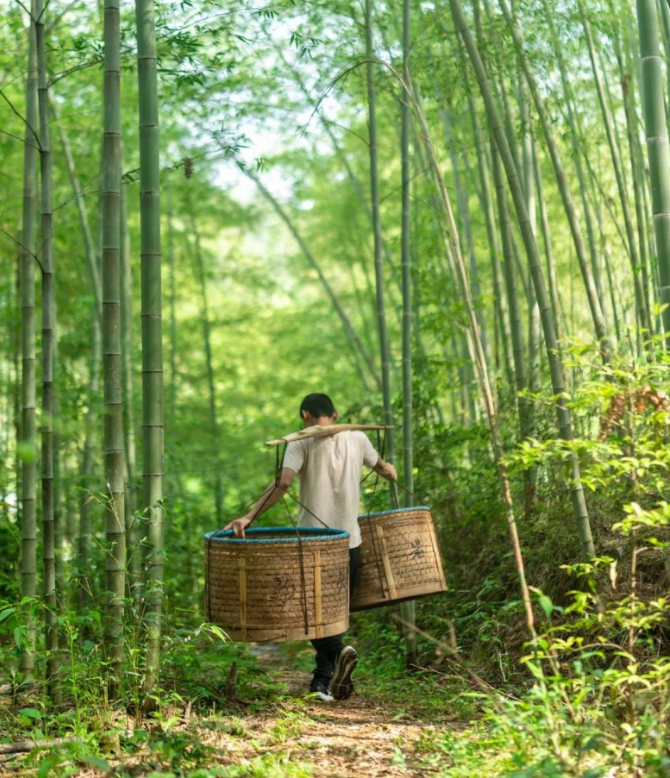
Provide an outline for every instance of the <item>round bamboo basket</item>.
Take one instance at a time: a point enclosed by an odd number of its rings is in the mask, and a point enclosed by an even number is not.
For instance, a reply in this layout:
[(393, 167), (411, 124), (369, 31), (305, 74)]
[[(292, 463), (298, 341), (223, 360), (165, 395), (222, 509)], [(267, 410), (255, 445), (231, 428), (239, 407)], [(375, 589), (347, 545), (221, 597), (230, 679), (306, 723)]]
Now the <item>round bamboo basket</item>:
[(358, 518), (362, 536), (360, 577), (351, 605), (351, 611), (357, 611), (409, 600), (446, 591), (446, 585), (436, 533), (430, 509), (424, 505), (369, 514)]
[(234, 538), (232, 531), (218, 531), (205, 535), (205, 590), (206, 612), (209, 621), (222, 627), (231, 639), (245, 642), (308, 639), (327, 637), (345, 632), (349, 622), (349, 533), (339, 530), (303, 527), (299, 528), (262, 528), (245, 530), (245, 539)]

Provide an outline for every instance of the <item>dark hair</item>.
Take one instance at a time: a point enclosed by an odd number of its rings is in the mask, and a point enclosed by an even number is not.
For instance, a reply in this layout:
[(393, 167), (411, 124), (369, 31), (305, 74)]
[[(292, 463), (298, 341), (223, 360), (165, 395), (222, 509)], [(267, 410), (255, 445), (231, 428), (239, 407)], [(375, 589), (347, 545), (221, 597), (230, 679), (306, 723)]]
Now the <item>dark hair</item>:
[(314, 418), (319, 418), (325, 416), (330, 418), (336, 412), (332, 401), (327, 394), (314, 393), (306, 396), (303, 400), (300, 406), (300, 417), (303, 418), (303, 412), (308, 412)]

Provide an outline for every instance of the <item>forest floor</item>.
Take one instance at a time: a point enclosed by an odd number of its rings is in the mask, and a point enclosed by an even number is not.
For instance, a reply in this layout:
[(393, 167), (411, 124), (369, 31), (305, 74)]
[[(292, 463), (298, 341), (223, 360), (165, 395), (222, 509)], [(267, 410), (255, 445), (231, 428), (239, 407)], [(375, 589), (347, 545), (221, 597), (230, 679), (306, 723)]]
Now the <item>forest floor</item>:
[(301, 701), (310, 678), (307, 673), (295, 671), (279, 673), (274, 677), (287, 685), (289, 697), (295, 694), (295, 702), (286, 701), (274, 710), (242, 714), (237, 721), (239, 736), (222, 738), (212, 730), (202, 737), (204, 742), (217, 748), (221, 764), (252, 765), (275, 761), (286, 766), (288, 774), (293, 774), (287, 767), (292, 764), (296, 775), (309, 775), (315, 778), (378, 778), (395, 775), (420, 776), (432, 771), (427, 761), (426, 745), (444, 731), (463, 729), (465, 725), (459, 722), (434, 722), (416, 718), (411, 711), (389, 709), (387, 701), (359, 694), (341, 703), (325, 703), (309, 700)]
[(274, 710), (242, 713), (238, 722), (244, 733), (232, 744), (226, 740), (225, 762), (252, 764), (259, 754), (275, 754), (285, 763), (303, 764), (306, 774), (316, 778), (380, 778), (384, 776), (422, 776), (434, 771), (436, 764), (430, 765), (429, 746), (444, 733), (462, 731), (468, 727), (464, 721), (448, 720), (446, 715), (437, 720), (412, 704), (413, 695), (408, 693), (402, 702), (394, 702), (359, 683), (357, 692), (346, 701), (326, 703), (305, 696), (312, 675), (307, 671), (286, 669), (287, 660), (281, 653), (270, 648), (257, 654), (259, 666), (265, 668), (272, 679), (286, 688), (286, 699)]
[[(407, 686), (403, 692), (403, 680), (398, 676), (394, 694), (380, 693), (378, 683), (363, 670), (355, 693), (348, 701), (325, 703), (307, 696), (310, 673), (305, 669), (312, 655), (308, 647), (297, 656), (288, 656), (275, 645), (254, 650), (253, 662), (243, 662), (238, 673), (238, 693), (233, 701), (213, 703), (207, 712), (190, 704), (166, 706), (157, 717), (138, 724), (129, 716), (119, 714), (114, 723), (110, 749), (85, 756), (72, 745), (25, 755), (0, 756), (0, 776), (101, 778), (309, 778), (380, 778), (384, 776), (414, 777), (440, 774), (445, 766), (445, 742), (465, 735), (470, 725), (427, 699), (411, 674), (401, 673)], [(228, 667), (210, 665), (211, 678), (224, 689)]]

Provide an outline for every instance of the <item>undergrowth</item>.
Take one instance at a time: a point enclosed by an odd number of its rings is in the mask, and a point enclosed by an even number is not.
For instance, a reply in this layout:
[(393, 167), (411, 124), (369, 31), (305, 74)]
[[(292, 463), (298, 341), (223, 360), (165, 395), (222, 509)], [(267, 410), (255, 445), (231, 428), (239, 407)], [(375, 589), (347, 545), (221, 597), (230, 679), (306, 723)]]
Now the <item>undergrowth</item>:
[[(356, 679), (360, 703), (383, 712), (385, 721), (419, 723), (422, 734), (416, 743), (398, 741), (385, 769), (421, 771), (445, 778), (504, 776), (517, 778), (670, 778), (668, 739), (670, 662), (668, 575), (670, 401), (658, 387), (667, 366), (593, 368), (588, 352), (575, 352), (571, 369), (583, 372), (579, 398), (570, 398), (577, 436), (570, 445), (551, 436), (554, 398), (534, 396), (536, 437), (507, 449), (508, 465), (516, 478), (517, 505), (524, 506), (523, 472), (533, 470), (533, 504), (517, 517), (535, 607), (537, 635), (527, 633), (513, 560), (508, 548), (487, 432), (476, 424), (467, 429), (430, 424), (419, 439), (417, 491), (436, 516), (450, 590), (445, 595), (418, 603), (418, 655), (408, 669), (402, 632), (393, 607), (353, 616), (349, 636), (361, 653)], [(220, 630), (197, 622), (191, 602), (195, 585), (187, 572), (175, 571), (165, 624), (160, 687), (154, 690), (152, 712), (142, 708), (141, 634), (138, 626), (129, 627), (122, 696), (116, 703), (107, 700), (100, 611), (93, 606), (81, 615), (73, 609), (59, 616), (62, 705), (51, 708), (44, 681), (45, 659), (42, 631), (38, 630), (37, 664), (30, 679), (19, 673), (19, 657), (30, 623), (37, 624), (40, 602), (0, 603), (1, 741), (50, 741), (27, 755), (4, 756), (0, 768), (28, 776), (61, 778), (94, 769), (119, 778), (262, 778), (311, 776), (319, 762), (318, 744), (304, 735), (320, 714), (247, 645), (230, 643)], [(582, 562), (569, 510), (569, 487), (564, 464), (573, 450), (579, 455), (600, 557)], [(308, 643), (286, 644), (275, 664), (308, 674), (314, 659)], [(429, 455), (441, 451), (439, 462)]]

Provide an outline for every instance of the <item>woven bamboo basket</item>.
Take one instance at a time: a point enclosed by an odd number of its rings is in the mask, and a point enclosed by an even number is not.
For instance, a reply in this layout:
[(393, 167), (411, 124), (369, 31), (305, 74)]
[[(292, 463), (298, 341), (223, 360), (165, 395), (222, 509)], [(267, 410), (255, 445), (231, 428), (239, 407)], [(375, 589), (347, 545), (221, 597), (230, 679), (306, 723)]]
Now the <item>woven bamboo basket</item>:
[(362, 539), (360, 578), (351, 605), (351, 610), (356, 611), (409, 600), (446, 591), (446, 584), (434, 525), (430, 509), (425, 505), (370, 514), (359, 517)]
[(305, 527), (297, 530), (292, 528), (262, 528), (245, 530), (245, 539), (234, 538), (232, 531), (218, 531), (205, 535), (205, 590), (206, 612), (209, 621), (221, 626), (231, 639), (244, 642), (310, 639), (332, 636), (347, 631), (349, 616), (349, 535), (346, 531)]

